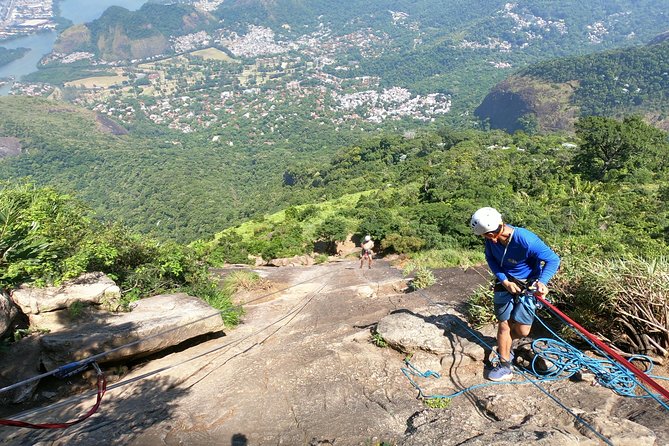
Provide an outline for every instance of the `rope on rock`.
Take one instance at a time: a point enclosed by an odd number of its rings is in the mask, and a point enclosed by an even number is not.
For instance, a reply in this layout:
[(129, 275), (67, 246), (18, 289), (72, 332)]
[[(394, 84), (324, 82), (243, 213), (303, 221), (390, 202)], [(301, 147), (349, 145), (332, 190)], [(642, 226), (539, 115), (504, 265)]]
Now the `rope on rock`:
[[(534, 355), (531, 368), (522, 370), (512, 366), (513, 371), (524, 377), (524, 381), (492, 382), (480, 383), (446, 395), (438, 394), (427, 395), (416, 382), (415, 377), (428, 378), (440, 378), (440, 374), (430, 370), (423, 372), (418, 369), (407, 359), (401, 371), (418, 391), (418, 397), (424, 399), (451, 399), (479, 388), (502, 384), (532, 384), (608, 445), (613, 446), (612, 442), (596, 430), (592, 425), (575, 413), (557, 398), (544, 389), (540, 384), (544, 382), (563, 380), (567, 379), (583, 369), (592, 370), (598, 383), (611, 389), (620, 395), (638, 397), (651, 397), (658, 401), (665, 409), (669, 409), (668, 405), (655, 394), (651, 392), (637, 380), (631, 370), (625, 369), (619, 362), (590, 358), (565, 341), (546, 325), (538, 315), (537, 319), (558, 340), (545, 338), (535, 340), (532, 344)], [(570, 328), (583, 337), (605, 357), (609, 357), (595, 342), (576, 329), (574, 322), (543, 298), (538, 298), (527, 289), (522, 304), (532, 305), (537, 309), (545, 307), (559, 318)], [(456, 318), (454, 320), (477, 339), (483, 346), (496, 353), (494, 349), (465, 323)], [(647, 372), (652, 369), (652, 361), (644, 355), (637, 355), (629, 359), (647, 361), (649, 365)], [(419, 289), (418, 291), (431, 305), (444, 306), (433, 300)], [(539, 370), (539, 357), (548, 365), (547, 370)], [(638, 395), (637, 389), (643, 389), (648, 395)], [(659, 376), (646, 376), (652, 383), (652, 378), (667, 379)], [(662, 392), (663, 388), (656, 383), (653, 387)]]
[[(439, 373), (429, 370), (422, 372), (412, 365), (409, 360), (405, 360), (406, 367), (400, 369), (418, 391), (420, 398), (430, 399), (439, 398), (452, 398), (475, 389), (488, 386), (502, 384), (519, 384), (536, 383), (565, 380), (584, 370), (590, 371), (595, 377), (597, 384), (610, 389), (619, 395), (627, 397), (644, 398), (652, 398), (658, 401), (665, 409), (669, 409), (669, 405), (660, 399), (658, 394), (653, 393), (640, 383), (631, 372), (614, 360), (609, 359), (607, 355), (591, 343), (606, 359), (601, 359), (588, 356), (567, 342), (556, 333), (537, 314), (536, 318), (555, 338), (539, 338), (531, 342), (533, 357), (529, 368), (522, 368), (514, 367), (514, 372), (525, 375), (525, 381), (489, 382), (475, 385), (447, 395), (428, 395), (420, 388), (412, 377), (433, 378), (440, 378)], [(650, 379), (669, 380), (669, 378), (649, 374), (653, 366), (652, 360), (644, 355), (634, 355), (629, 360), (637, 360), (648, 364), (645, 375)], [(455, 320), (486, 347), (494, 352), (494, 350), (467, 325), (456, 319)], [(536, 300), (524, 296), (523, 304), (527, 306), (536, 305)], [(565, 320), (548, 306), (547, 310)], [(576, 331), (571, 325), (566, 325)]]
[(106, 377), (95, 361), (77, 361), (58, 368), (58, 372), (53, 375), (63, 379), (85, 370), (90, 365), (95, 369), (97, 376), (97, 393), (96, 402), (92, 408), (88, 410), (85, 414), (74, 420), (62, 423), (40, 423), (36, 424), (22, 421), (6, 419), (0, 419), (0, 425), (36, 429), (64, 429), (84, 421), (94, 414), (99, 408), (103, 397), (106, 391)]
[[(220, 311), (202, 318), (150, 336), (92, 356), (83, 360), (70, 363), (57, 368), (41, 375), (30, 378), (0, 389), (0, 393), (17, 388), (45, 377), (54, 376), (63, 379), (74, 375), (84, 370), (90, 365), (96, 370), (98, 378), (97, 385), (97, 400), (93, 408), (81, 417), (75, 420), (65, 423), (52, 423), (36, 424), (14, 420), (0, 420), (0, 425), (38, 429), (59, 429), (66, 428), (79, 423), (90, 417), (99, 409), (102, 398), (107, 390), (106, 377), (95, 361), (118, 350), (132, 346), (203, 320), (220, 314)], [(222, 345), (173, 365), (164, 367), (135, 378), (112, 385), (109, 389), (117, 388), (148, 377), (196, 359), (235, 345), (254, 336), (288, 318), (289, 322), (311, 302), (328, 284), (324, 283), (316, 292), (311, 293), (288, 313), (260, 330), (254, 332), (237, 341)], [(75, 397), (42, 409), (30, 410), (17, 415), (17, 417), (24, 417), (34, 415), (41, 412), (63, 406), (68, 403), (92, 396), (92, 392), (82, 397)], [(340, 270), (334, 270), (300, 282), (280, 290), (267, 293), (246, 303), (256, 301), (266, 297), (338, 272)], [(259, 343), (264, 342), (281, 328), (281, 326)]]

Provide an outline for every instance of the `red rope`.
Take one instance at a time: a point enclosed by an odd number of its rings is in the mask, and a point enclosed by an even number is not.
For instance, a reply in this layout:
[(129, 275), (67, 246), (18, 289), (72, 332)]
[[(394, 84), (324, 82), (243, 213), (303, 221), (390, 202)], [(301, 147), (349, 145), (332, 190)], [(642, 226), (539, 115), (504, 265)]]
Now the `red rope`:
[(51, 423), (35, 424), (21, 421), (13, 420), (0, 419), (0, 425), (29, 428), (34, 429), (63, 429), (79, 423), (87, 419), (95, 413), (100, 406), (102, 398), (106, 391), (106, 378), (103, 372), (99, 372), (97, 376), (97, 399), (95, 405), (85, 414), (75, 420), (63, 423)]
[(611, 356), (622, 365), (636, 375), (640, 379), (657, 391), (669, 401), (669, 391), (663, 387), (651, 378), (609, 347), (595, 336), (590, 333), (584, 328), (566, 315), (544, 298), (535, 294), (536, 298), (543, 304), (549, 308), (571, 325), (578, 330), (591, 341)]

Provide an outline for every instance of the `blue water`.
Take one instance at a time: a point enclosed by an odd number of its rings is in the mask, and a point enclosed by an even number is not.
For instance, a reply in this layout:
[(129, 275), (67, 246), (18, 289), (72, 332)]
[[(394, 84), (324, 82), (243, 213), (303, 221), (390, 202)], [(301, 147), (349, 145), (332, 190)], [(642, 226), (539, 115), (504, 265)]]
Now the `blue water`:
[(59, 7), (61, 12), (61, 16), (70, 20), (75, 24), (84, 23), (89, 22), (101, 16), (106, 9), (111, 6), (120, 6), (132, 11), (139, 9), (147, 0), (60, 0)]
[[(12, 77), (18, 80), (23, 76), (36, 71), (39, 60), (45, 55), (51, 52), (57, 37), (57, 33), (52, 31), (18, 38), (10, 41), (0, 42), (0, 46), (11, 49), (22, 47), (31, 49), (25, 56), (7, 65), (0, 67), (0, 78)], [(59, 5), (62, 17), (69, 19), (75, 24), (89, 22), (101, 16), (107, 8), (114, 5), (123, 7), (129, 10), (137, 10), (148, 0), (60, 0)], [(0, 88), (0, 95), (6, 95), (10, 88), (10, 83)]]

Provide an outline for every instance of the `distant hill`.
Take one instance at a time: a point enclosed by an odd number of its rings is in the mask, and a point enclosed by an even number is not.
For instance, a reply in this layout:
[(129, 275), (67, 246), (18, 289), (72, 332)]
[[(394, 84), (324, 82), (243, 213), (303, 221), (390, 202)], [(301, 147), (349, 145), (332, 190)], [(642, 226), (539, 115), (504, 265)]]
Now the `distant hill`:
[(666, 103), (669, 98), (669, 33), (664, 33), (645, 46), (604, 52), (585, 56), (557, 59), (533, 65), (506, 79), (493, 88), (475, 112), (478, 117), (489, 122), (491, 127), (510, 131), (521, 130), (540, 131), (571, 130), (574, 120), (581, 116), (595, 115), (619, 117), (630, 114), (641, 114), (651, 123), (660, 128), (669, 129), (669, 110)]
[(14, 60), (20, 59), (23, 55), (29, 51), (27, 48), (9, 49), (0, 46), (0, 66), (8, 64)]
[(54, 51), (65, 53), (76, 51), (91, 51), (103, 59), (112, 61), (119, 60), (137, 59), (170, 52), (170, 37), (192, 33), (208, 27), (216, 22), (213, 17), (190, 6), (182, 5), (164, 5), (148, 3), (137, 11), (132, 12), (122, 7), (114, 6), (107, 9), (99, 19), (83, 25), (76, 25), (63, 31), (54, 47)]
[(215, 13), (227, 27), (245, 33), (247, 24), (268, 25), (287, 38), (314, 32), (331, 33), (336, 35), (377, 33), (383, 43), (383, 48), (371, 54), (361, 44), (336, 57), (339, 63), (329, 66), (329, 73), (341, 77), (375, 76), (380, 78), (384, 87), (401, 86), (420, 93), (439, 92), (452, 95), (454, 113), (471, 113), (487, 94), (490, 87), (507, 77), (512, 71), (546, 59), (582, 55), (617, 48), (644, 44), (665, 29), (667, 21), (666, 7), (658, 0), (592, 0), (586, 9), (577, 1), (549, 2), (534, 0), (520, 3), (501, 0), (444, 1), (434, 0), (393, 0), (384, 2), (355, 0), (336, 2), (321, 0), (225, 0)]

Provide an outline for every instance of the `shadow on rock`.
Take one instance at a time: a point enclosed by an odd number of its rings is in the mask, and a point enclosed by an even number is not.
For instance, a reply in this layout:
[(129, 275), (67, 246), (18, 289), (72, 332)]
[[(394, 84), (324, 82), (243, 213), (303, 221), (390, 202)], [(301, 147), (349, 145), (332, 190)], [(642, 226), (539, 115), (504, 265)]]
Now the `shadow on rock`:
[[(103, 444), (114, 445), (126, 445), (148, 428), (162, 421), (170, 419), (177, 408), (177, 401), (189, 392), (172, 386), (169, 378), (157, 376), (151, 372), (117, 384), (109, 386), (98, 411), (90, 418), (78, 424), (65, 429), (41, 430), (35, 431), (5, 427), (0, 428), (0, 434), (3, 438), (4, 445), (48, 444), (54, 446), (90, 446)], [(85, 413), (94, 404), (95, 396), (87, 394), (83, 401), (75, 397), (42, 409), (35, 409), (28, 411), (26, 421), (34, 423), (57, 423), (73, 420)], [(69, 405), (64, 404), (71, 401)]]

